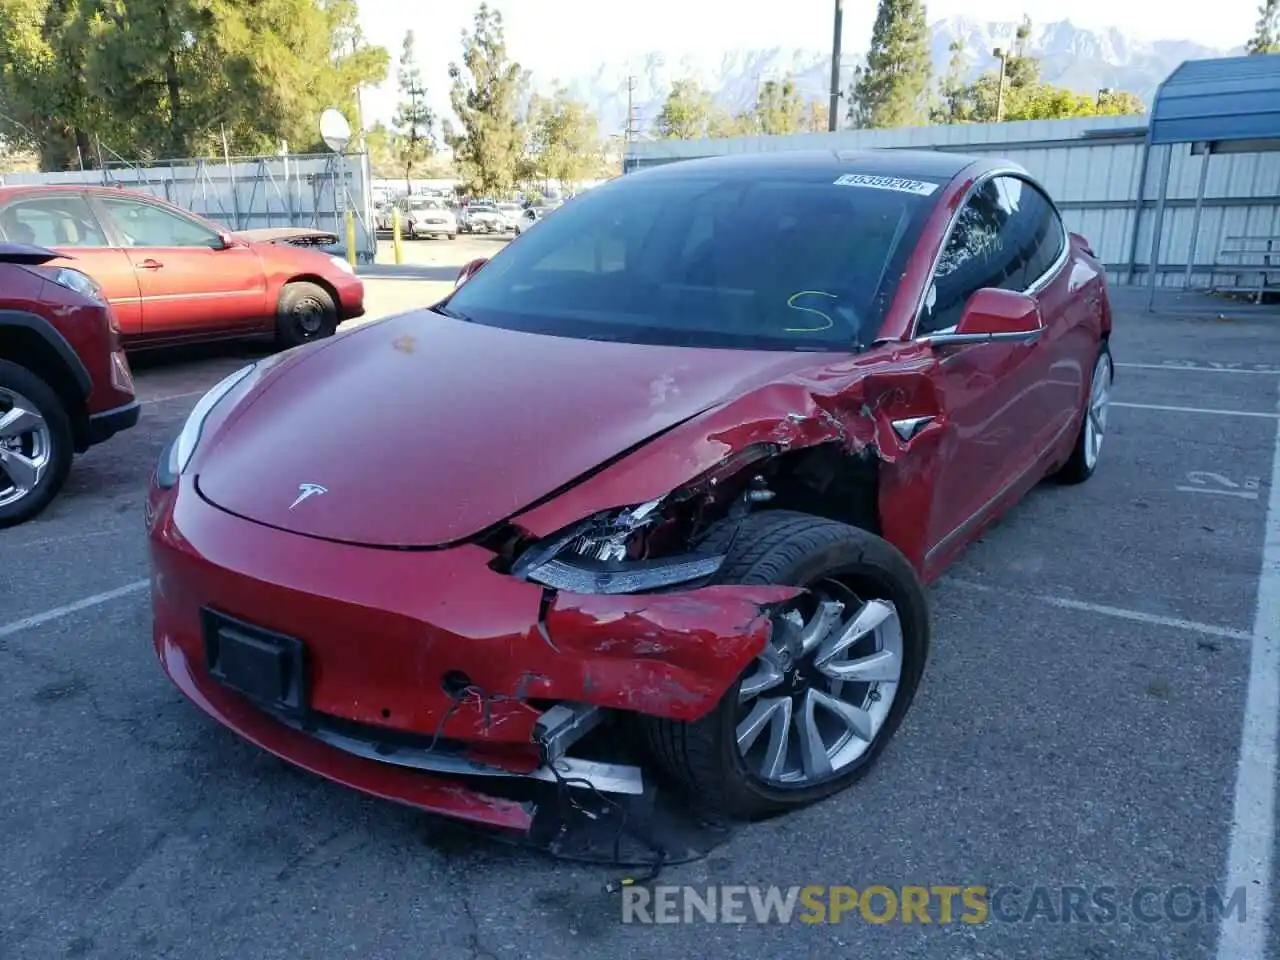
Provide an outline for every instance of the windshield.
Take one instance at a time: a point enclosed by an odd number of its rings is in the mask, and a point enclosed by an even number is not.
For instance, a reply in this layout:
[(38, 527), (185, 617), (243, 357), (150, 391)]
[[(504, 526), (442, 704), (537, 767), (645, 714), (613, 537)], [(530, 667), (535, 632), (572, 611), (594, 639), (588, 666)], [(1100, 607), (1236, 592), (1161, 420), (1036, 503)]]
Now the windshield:
[(471, 213), (492, 213), (496, 212), (494, 207), (486, 205), (473, 205), (469, 208)]
[(488, 325), (576, 338), (709, 347), (851, 351), (875, 341), (894, 292), (938, 192), (919, 182), (862, 177), (845, 186), (829, 170), (769, 178), (753, 173), (623, 178), (586, 193), (511, 246), (454, 292), (441, 312)]

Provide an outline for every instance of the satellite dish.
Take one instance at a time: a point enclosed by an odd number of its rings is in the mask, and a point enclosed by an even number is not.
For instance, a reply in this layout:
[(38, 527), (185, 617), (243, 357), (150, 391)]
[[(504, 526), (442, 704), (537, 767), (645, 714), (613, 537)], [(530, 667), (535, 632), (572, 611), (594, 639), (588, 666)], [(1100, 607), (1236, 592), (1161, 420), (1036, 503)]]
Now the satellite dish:
[(342, 153), (351, 141), (351, 129), (348, 122), (341, 112), (333, 108), (327, 108), (321, 115), (319, 124), (320, 134), (327, 146), (335, 152)]

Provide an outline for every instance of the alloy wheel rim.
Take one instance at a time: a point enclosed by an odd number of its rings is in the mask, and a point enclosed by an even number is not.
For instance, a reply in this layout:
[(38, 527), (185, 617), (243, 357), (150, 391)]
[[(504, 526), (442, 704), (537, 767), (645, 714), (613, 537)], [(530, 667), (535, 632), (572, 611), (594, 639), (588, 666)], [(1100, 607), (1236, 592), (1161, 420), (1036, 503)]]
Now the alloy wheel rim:
[(46, 473), (52, 457), (52, 437), (48, 424), (34, 403), (15, 391), (0, 388), (0, 508), (9, 506), (28, 496), (38, 486)]
[(840, 774), (864, 755), (881, 733), (901, 684), (903, 660), (903, 635), (896, 606), (884, 599), (862, 600), (840, 582), (825, 580), (811, 588), (807, 608), (791, 610), (776, 619), (772, 640), (756, 661), (754, 670), (740, 682), (736, 734), (739, 757), (756, 777), (770, 786), (795, 789), (811, 786)]
[(1097, 362), (1092, 378), (1089, 402), (1086, 413), (1084, 454), (1087, 467), (1093, 470), (1099, 459), (1101, 447), (1105, 436), (1111, 384), (1111, 364), (1108, 356), (1104, 354)]

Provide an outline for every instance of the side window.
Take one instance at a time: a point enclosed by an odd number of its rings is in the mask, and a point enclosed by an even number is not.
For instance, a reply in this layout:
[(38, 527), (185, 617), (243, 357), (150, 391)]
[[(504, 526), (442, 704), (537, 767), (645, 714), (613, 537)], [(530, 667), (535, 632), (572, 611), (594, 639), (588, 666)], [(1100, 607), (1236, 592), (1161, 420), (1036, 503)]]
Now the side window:
[(1008, 226), (1010, 247), (1016, 251), (1009, 280), (1005, 285), (1011, 289), (1026, 290), (1042, 278), (1061, 253), (1065, 242), (1062, 224), (1052, 204), (1044, 194), (1031, 184), (1015, 177), (999, 177), (999, 181), (1005, 204), (1011, 215)]
[(0, 211), (0, 227), (11, 242), (30, 244), (54, 248), (77, 247), (104, 247), (109, 245), (104, 233), (87, 201), (81, 196), (69, 193), (15, 201)]
[(111, 197), (98, 197), (108, 212), (121, 237), (122, 244), (127, 247), (201, 247), (212, 248), (217, 246), (217, 233), (198, 223), (155, 205), (130, 199)]
[(1011, 215), (999, 186), (993, 179), (982, 184), (959, 213), (946, 246), (941, 255), (917, 327), (917, 333), (921, 335), (948, 329), (956, 325), (970, 296), (980, 288), (1006, 285), (1011, 265), (1011, 252), (1007, 246), (1007, 225)]

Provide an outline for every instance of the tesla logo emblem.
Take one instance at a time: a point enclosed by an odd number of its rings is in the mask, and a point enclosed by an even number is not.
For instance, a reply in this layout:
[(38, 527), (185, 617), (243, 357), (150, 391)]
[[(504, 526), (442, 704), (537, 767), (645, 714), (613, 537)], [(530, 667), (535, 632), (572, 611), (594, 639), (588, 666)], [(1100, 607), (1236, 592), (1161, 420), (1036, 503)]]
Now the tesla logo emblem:
[(298, 488), (298, 495), (288, 509), (292, 510), (311, 497), (328, 493), (327, 488), (321, 485), (312, 483), (301, 483)]

